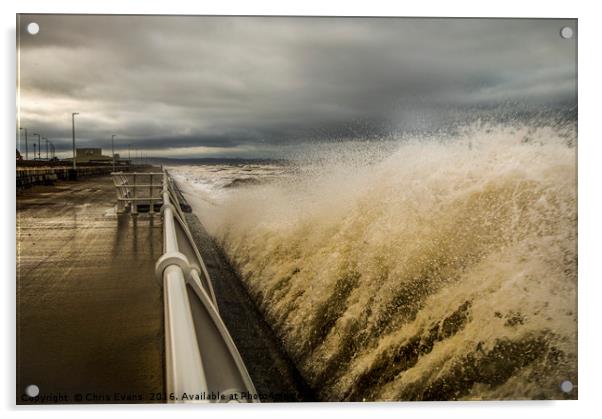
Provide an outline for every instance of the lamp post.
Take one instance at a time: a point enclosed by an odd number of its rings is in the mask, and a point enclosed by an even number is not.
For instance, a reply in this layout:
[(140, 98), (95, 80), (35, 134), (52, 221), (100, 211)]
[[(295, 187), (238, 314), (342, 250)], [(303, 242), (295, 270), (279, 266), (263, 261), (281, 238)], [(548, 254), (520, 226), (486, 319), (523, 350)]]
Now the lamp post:
[(115, 172), (115, 160), (114, 143), (114, 139), (116, 135), (114, 133), (112, 136), (112, 160), (113, 172)]
[[(40, 141), (41, 137), (40, 134), (36, 133), (33, 134), (33, 135), (38, 137), (37, 151), (38, 153), (38, 161), (40, 158), (40, 154), (41, 146)], [(34, 161), (36, 158), (35, 159), (36, 150), (36, 145), (34, 142)]]
[(28, 145), (27, 132), (27, 128), (22, 127), (19, 129), (24, 131), (25, 143), (25, 160), (28, 160)]
[(48, 139), (47, 137), (43, 137), (41, 138), (45, 140), (46, 150), (46, 159), (48, 162), (49, 158), (49, 144)]
[(73, 168), (75, 171), (76, 167), (76, 157), (75, 138), (75, 115), (79, 115), (79, 113), (78, 112), (74, 112), (73, 114), (72, 112), (72, 141), (73, 161)]

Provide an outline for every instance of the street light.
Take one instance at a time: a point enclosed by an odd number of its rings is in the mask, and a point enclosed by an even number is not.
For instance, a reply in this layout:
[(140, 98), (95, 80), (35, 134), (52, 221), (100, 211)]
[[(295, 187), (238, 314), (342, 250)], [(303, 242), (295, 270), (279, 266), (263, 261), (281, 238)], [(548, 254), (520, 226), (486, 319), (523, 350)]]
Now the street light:
[(73, 114), (72, 112), (72, 138), (73, 164), (73, 168), (75, 171), (76, 167), (76, 157), (75, 138), (75, 115), (79, 115), (79, 113), (78, 112), (74, 112)]
[(114, 133), (112, 136), (112, 158), (113, 172), (115, 172), (115, 160), (114, 143), (114, 139), (116, 135)]
[(23, 130), (25, 135), (25, 160), (28, 160), (28, 147), (27, 132), (27, 128), (21, 127), (20, 130)]
[[(36, 133), (32, 134), (35, 136), (38, 136), (38, 142), (37, 146), (38, 150), (38, 161), (40, 158), (40, 152), (41, 148), (40, 139), (40, 134)], [(34, 161), (35, 159), (35, 146), (36, 146), (34, 142)]]

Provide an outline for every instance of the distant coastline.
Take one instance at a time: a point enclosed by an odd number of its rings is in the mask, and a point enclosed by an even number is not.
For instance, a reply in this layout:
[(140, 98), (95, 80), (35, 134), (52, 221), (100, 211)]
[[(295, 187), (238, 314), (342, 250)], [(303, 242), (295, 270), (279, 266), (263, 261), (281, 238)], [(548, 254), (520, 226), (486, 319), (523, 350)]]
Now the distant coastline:
[(145, 160), (152, 164), (179, 165), (204, 164), (279, 164), (285, 164), (290, 162), (285, 159), (255, 158), (257, 159), (243, 158), (175, 158), (153, 157), (145, 158)]

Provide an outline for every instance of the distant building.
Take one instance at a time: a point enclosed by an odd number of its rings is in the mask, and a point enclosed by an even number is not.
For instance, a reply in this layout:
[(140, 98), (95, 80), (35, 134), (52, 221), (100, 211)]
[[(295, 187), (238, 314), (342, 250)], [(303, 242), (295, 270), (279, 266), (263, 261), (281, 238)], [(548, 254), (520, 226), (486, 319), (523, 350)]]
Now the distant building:
[(76, 148), (76, 161), (79, 163), (93, 163), (97, 162), (100, 163), (104, 163), (112, 161), (112, 157), (102, 155), (102, 148)]
[[(76, 163), (109, 163), (113, 160), (110, 156), (102, 155), (102, 148), (76, 148)], [(65, 160), (72, 160), (72, 158), (68, 158)]]
[[(112, 157), (102, 154), (102, 148), (76, 148), (76, 163), (93, 163), (112, 164)], [(130, 164), (130, 161), (125, 159), (120, 159), (119, 153), (115, 153), (115, 164), (121, 166)], [(72, 161), (72, 158), (67, 158), (66, 161)]]

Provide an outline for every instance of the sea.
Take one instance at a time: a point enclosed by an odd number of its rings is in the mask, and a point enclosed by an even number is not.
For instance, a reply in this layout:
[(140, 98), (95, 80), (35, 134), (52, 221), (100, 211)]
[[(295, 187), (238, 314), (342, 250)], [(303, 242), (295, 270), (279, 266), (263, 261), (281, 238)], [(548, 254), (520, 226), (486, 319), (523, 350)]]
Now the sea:
[(474, 123), (448, 134), (413, 135), (374, 141), (355, 140), (302, 147), (287, 159), (256, 161), (218, 161), (168, 166), (198, 217), (224, 251), (254, 300), (307, 382), (322, 400), (351, 401), (525, 399), (576, 399), (578, 392), (577, 361), (577, 187), (576, 132), (575, 125), (490, 123)]

